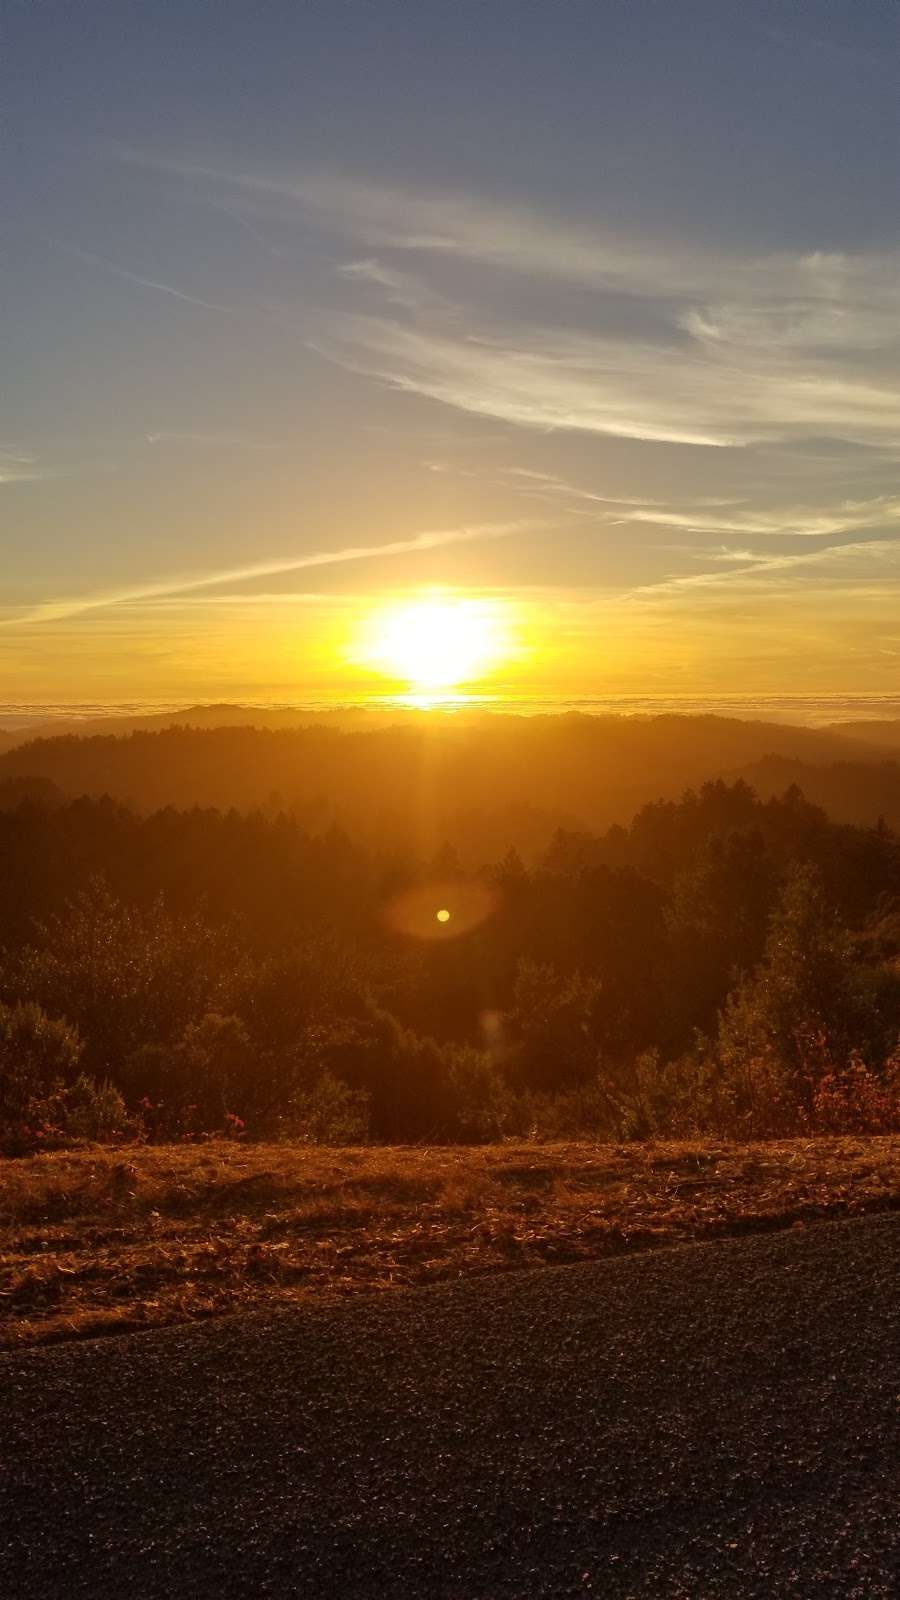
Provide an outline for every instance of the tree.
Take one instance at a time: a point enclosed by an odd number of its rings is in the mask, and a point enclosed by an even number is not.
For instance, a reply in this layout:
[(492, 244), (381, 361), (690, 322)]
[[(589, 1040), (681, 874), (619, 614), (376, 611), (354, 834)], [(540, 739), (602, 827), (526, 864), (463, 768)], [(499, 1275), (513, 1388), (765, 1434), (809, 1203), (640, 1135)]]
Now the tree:
[(773, 1116), (803, 1116), (812, 1104), (816, 1082), (850, 1051), (861, 1020), (853, 995), (852, 976), (853, 948), (848, 935), (838, 922), (824, 892), (820, 873), (808, 863), (792, 870), (772, 917), (762, 962), (728, 999), (720, 1020), (716, 1055), (737, 1101), (746, 1103), (748, 1115), (756, 1116), (760, 1101), (770, 1102)]
[(598, 1051), (594, 1033), (594, 1011), (600, 1001), (602, 986), (598, 978), (582, 977), (579, 973), (560, 975), (553, 966), (521, 961), (517, 975), (507, 1021), (517, 1042), (508, 1070), (517, 1083), (535, 1089), (548, 1090), (585, 1082), (597, 1072)]

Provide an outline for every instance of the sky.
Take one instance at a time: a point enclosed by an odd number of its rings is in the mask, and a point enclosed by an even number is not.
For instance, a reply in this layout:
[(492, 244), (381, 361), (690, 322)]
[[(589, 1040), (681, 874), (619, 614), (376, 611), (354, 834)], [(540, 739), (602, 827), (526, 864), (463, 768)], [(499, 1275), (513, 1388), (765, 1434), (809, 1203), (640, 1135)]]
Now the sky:
[(352, 697), (382, 682), (359, 657), (361, 618), (419, 595), (467, 596), (502, 615), (511, 646), (491, 685), (506, 694), (896, 693), (900, 688), (900, 287), (898, 237), (900, 7), (892, 0), (678, 0), (312, 0), (154, 4), (6, 0), (2, 33), (3, 160), (0, 215), (0, 698), (11, 701)]

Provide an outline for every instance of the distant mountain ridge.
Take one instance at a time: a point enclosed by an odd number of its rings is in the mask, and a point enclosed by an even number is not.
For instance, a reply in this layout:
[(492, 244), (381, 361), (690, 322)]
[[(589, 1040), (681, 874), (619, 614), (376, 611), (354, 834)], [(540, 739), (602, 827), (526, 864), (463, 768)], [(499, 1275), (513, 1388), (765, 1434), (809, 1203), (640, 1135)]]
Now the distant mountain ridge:
[(351, 726), (392, 720), (396, 712), (382, 712), (378, 707), (294, 708), (262, 708), (227, 702), (221, 702), (163, 711), (129, 714), (110, 713), (102, 716), (85, 718), (37, 717), (33, 723), (23, 723), (14, 730), (0, 730), (0, 754), (38, 739), (75, 736), (112, 735), (122, 737), (134, 732), (152, 732), (174, 727), (208, 728), (238, 726), (285, 728), (313, 725)]
[[(900, 769), (888, 758), (900, 748), (900, 724), (890, 724), (879, 745), (837, 728), (820, 729), (712, 716), (601, 717), (574, 713), (533, 717), (487, 713), (458, 718), (360, 712), (356, 728), (335, 726), (337, 715), (282, 712), (254, 713), (282, 726), (253, 726), (246, 708), (227, 706), (135, 719), (142, 726), (71, 733), (21, 741), (0, 756), (0, 794), (5, 781), (33, 779), (56, 785), (63, 796), (108, 794), (141, 810), (202, 806), (293, 811), (316, 829), (338, 824), (352, 834), (430, 849), (448, 840), (461, 850), (491, 851), (495, 838), (529, 851), (541, 848), (557, 826), (601, 829), (629, 819), (647, 801), (676, 798), (712, 778), (742, 776), (766, 795), (795, 783), (838, 819), (873, 823), (880, 814), (900, 823)], [(304, 726), (284, 726), (283, 718), (306, 715)]]

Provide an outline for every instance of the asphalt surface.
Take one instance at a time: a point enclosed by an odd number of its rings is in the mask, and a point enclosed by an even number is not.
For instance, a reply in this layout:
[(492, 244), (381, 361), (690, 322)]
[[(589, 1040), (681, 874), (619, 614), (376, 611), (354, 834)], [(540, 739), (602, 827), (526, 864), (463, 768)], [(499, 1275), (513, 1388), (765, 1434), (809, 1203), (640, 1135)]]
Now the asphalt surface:
[(483, 1278), (425, 1290), (5, 1356), (0, 1363), (0, 1589), (6, 1598), (147, 1597), (365, 1596), (475, 1600), (545, 1596), (781, 1597), (895, 1597), (900, 1591), (900, 1217), (893, 1215), (535, 1272)]

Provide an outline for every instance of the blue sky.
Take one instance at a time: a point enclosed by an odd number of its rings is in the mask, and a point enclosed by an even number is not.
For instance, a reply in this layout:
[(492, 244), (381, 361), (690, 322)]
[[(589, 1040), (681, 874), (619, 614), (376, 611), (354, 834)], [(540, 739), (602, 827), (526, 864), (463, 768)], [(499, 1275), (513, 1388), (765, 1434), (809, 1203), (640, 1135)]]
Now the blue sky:
[(898, 652), (898, 79), (900, 8), (888, 0), (827, 3), (419, 3), (28, 5), (6, 6), (2, 220), (3, 389), (0, 404), (0, 665), (9, 698), (194, 697), (345, 689), (342, 649), (362, 605), (438, 583), (517, 605), (533, 638), (527, 686), (593, 692), (726, 689), (783, 693), (895, 689)]

